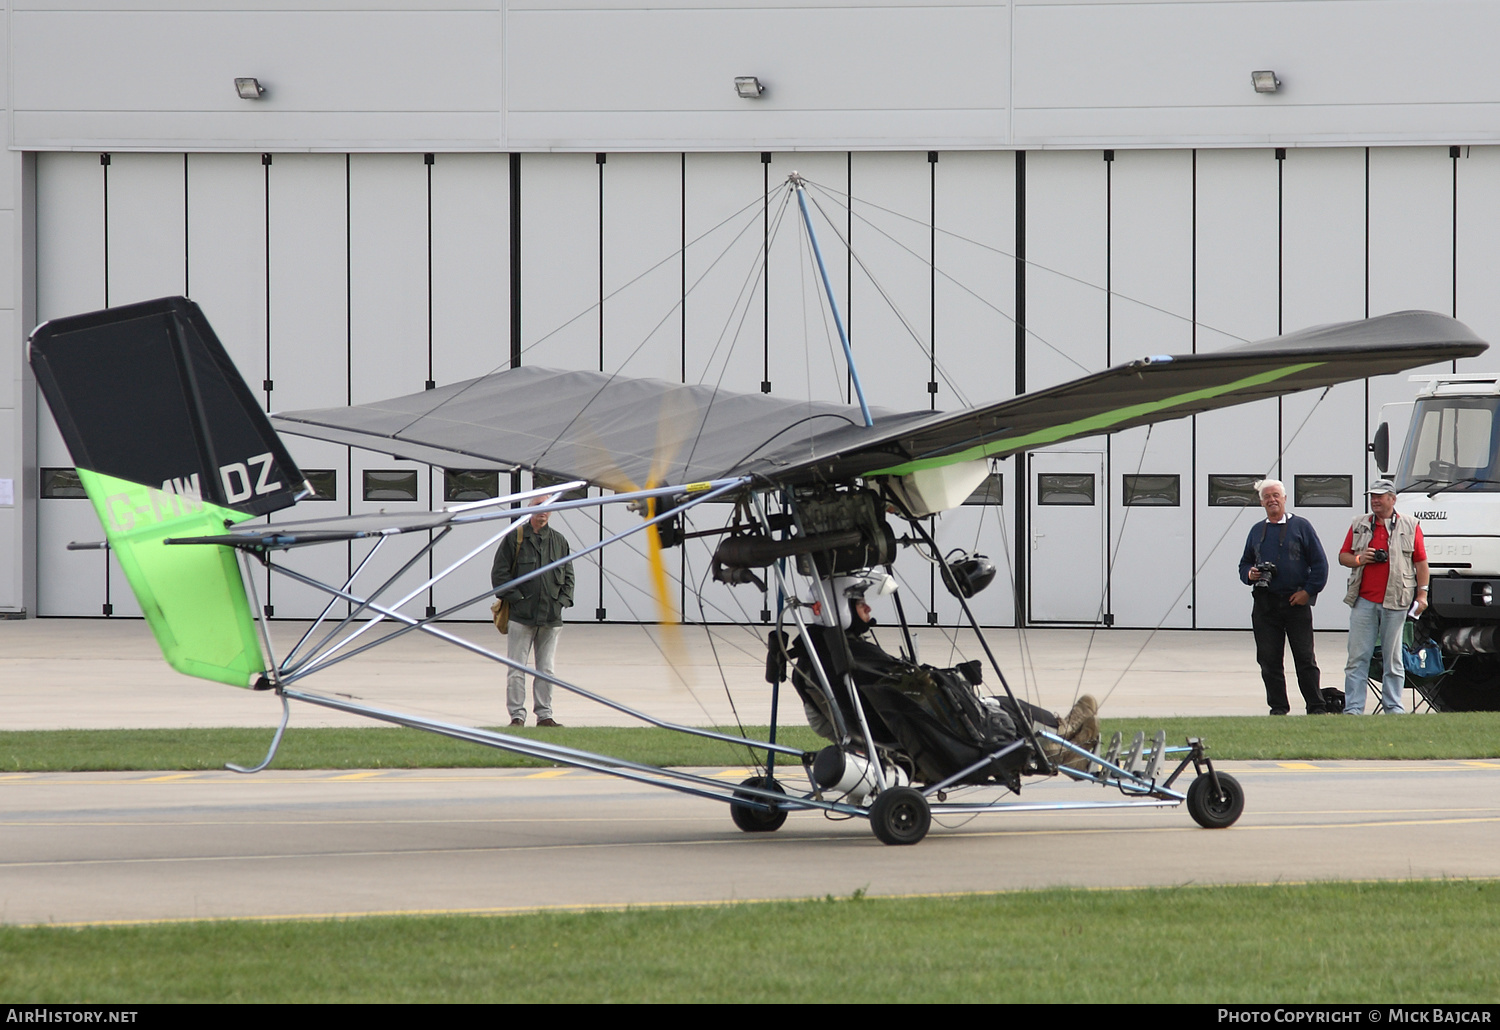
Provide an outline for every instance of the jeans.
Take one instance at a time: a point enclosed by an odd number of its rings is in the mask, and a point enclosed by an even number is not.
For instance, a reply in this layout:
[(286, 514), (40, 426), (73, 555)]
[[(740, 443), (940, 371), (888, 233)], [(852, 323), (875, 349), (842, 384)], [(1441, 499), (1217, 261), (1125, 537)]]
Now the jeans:
[(1285, 646), (1290, 643), (1300, 691), (1309, 713), (1326, 711), (1320, 688), (1320, 672), (1315, 661), (1312, 610), (1308, 605), (1292, 605), (1287, 598), (1274, 594), (1267, 588), (1253, 589), (1252, 625), (1257, 648), (1257, 657), (1271, 714), (1288, 714), (1289, 706), (1284, 669)]
[[(554, 671), (554, 657), (562, 626), (531, 626), (514, 621), (510, 623), (508, 635), (508, 657), (513, 661), (527, 663), (535, 649), (535, 670), (551, 675)], [(526, 711), (525, 672), (511, 668), (507, 680), (507, 705), (511, 719), (525, 719)], [(534, 710), (538, 720), (553, 718), (552, 703), (553, 684), (538, 677), (533, 677)]]
[(1399, 609), (1392, 610), (1360, 597), (1351, 611), (1348, 644), (1348, 659), (1345, 672), (1345, 714), (1360, 714), (1364, 712), (1371, 660), (1376, 643), (1380, 644), (1383, 658), (1382, 703), (1385, 712), (1393, 714), (1402, 714), (1406, 675), (1402, 646), (1406, 611)]

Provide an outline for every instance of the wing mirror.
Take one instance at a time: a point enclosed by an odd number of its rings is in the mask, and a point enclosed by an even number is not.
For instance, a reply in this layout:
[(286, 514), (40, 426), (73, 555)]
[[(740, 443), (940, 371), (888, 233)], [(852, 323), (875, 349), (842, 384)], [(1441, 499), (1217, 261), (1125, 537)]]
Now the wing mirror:
[(1373, 455), (1375, 462), (1381, 473), (1387, 473), (1389, 462), (1389, 423), (1382, 422), (1375, 431), (1373, 442), (1367, 447)]

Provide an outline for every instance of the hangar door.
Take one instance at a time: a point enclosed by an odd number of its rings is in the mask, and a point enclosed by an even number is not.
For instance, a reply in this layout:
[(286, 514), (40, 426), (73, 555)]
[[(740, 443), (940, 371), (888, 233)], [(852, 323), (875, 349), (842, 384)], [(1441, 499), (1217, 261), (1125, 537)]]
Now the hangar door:
[(1031, 572), (1029, 580), (1030, 621), (1034, 623), (1101, 623), (1105, 607), (1105, 538), (1104, 453), (1095, 451), (1038, 452), (1029, 456), (1031, 493), (1029, 509)]

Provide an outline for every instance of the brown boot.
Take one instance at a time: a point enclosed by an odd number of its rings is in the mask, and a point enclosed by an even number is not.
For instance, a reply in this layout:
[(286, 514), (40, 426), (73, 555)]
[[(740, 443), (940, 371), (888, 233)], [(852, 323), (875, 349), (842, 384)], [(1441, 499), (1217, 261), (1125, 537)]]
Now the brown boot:
[[(1101, 733), (1098, 720), (1094, 715), (1089, 715), (1068, 739), (1072, 743), (1091, 752), (1097, 752), (1101, 737)], [(1063, 764), (1079, 770), (1086, 770), (1089, 764), (1089, 759), (1070, 751)]]
[[(1080, 696), (1070, 711), (1060, 719), (1056, 731), (1058, 736), (1073, 740), (1086, 721), (1096, 717), (1099, 705), (1093, 695), (1085, 694)], [(1097, 724), (1094, 731), (1097, 732)]]

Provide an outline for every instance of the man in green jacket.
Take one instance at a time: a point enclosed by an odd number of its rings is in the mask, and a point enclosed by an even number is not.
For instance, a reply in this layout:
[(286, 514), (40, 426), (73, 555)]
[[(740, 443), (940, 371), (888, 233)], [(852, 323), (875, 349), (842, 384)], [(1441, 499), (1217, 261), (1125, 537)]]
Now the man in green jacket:
[[(490, 579), (498, 597), (510, 602), (511, 609), (507, 656), (513, 661), (527, 664), (534, 649), (536, 671), (553, 675), (555, 651), (562, 626), (562, 609), (573, 606), (574, 572), (570, 562), (509, 590), (498, 589), (504, 584), (568, 556), (571, 550), (564, 535), (548, 528), (549, 513), (535, 513), (516, 533), (508, 534), (497, 550)], [(513, 726), (524, 726), (526, 711), (525, 673), (513, 667), (508, 673), (507, 704)], [(552, 700), (553, 684), (539, 677), (533, 677), (534, 710), (539, 727), (556, 727), (562, 725), (553, 719)], [(540, 496), (532, 504), (541, 503)]]

